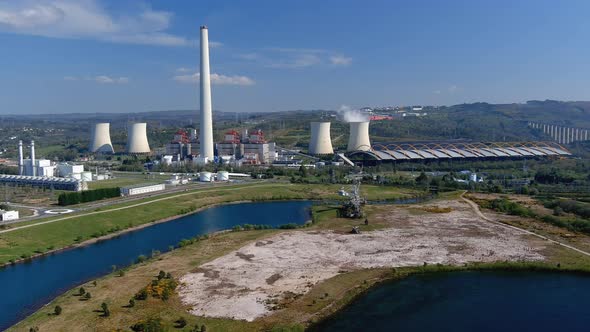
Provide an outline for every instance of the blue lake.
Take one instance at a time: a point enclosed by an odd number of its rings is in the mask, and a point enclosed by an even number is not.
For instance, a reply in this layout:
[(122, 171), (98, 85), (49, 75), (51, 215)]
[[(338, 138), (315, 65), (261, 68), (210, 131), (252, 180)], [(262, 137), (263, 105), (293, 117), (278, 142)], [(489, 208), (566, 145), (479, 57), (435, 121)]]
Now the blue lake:
[(485, 332), (490, 331), (590, 331), (590, 276), (581, 274), (524, 272), (453, 272), (436, 274), (412, 276), (403, 280), (390, 282), (378, 286), (366, 293), (334, 316), (311, 329), (311, 331), (340, 331), (404, 331), (408, 332), (441, 331), (463, 332), (472, 331)]
[(292, 223), (302, 224), (311, 218), (310, 209), (313, 203), (308, 201), (248, 203), (225, 205), (210, 208), (194, 214), (163, 223), (157, 224), (86, 246), (65, 251), (35, 259), (27, 263), (13, 265), (0, 270), (0, 285), (4, 285), (0, 299), (0, 330), (4, 330), (35, 311), (62, 293), (80, 284), (110, 273), (113, 265), (124, 267), (133, 263), (139, 255), (149, 256), (153, 250), (168, 251), (169, 246), (177, 244), (180, 240), (231, 228), (236, 225), (248, 224), (263, 224), (275, 227), (283, 224)]

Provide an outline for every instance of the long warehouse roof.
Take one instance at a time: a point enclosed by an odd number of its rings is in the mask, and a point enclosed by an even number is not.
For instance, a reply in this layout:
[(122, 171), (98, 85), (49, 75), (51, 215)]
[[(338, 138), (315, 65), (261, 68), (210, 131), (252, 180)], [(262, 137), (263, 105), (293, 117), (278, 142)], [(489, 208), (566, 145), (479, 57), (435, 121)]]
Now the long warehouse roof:
[(499, 143), (429, 143), (407, 144), (375, 144), (370, 151), (355, 151), (348, 154), (350, 156), (361, 155), (365, 155), (377, 160), (384, 161), (407, 160), (425, 160), (457, 158), (512, 158), (542, 156), (568, 156), (572, 154), (562, 146), (554, 142), (501, 142)]

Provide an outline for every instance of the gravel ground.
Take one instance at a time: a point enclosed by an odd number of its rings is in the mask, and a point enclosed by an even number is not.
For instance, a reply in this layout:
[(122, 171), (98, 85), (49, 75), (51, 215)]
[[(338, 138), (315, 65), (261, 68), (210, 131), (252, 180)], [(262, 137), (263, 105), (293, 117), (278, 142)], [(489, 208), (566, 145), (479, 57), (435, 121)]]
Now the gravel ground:
[(191, 307), (191, 314), (201, 316), (234, 318), (251, 321), (272, 312), (269, 302), (273, 299), (280, 298), (287, 292), (302, 294), (308, 291), (317, 283), (348, 270), (377, 267), (393, 267), (421, 265), (425, 262), (429, 264), (460, 264), (468, 262), (514, 261), (521, 260), (543, 260), (541, 253), (543, 246), (539, 241), (506, 228), (481, 220), (466, 203), (458, 201), (438, 201), (436, 207), (450, 207), (453, 211), (446, 213), (430, 213), (411, 207), (392, 206), (387, 212), (374, 217), (386, 221), (392, 227), (381, 230), (354, 235), (350, 234), (339, 234), (328, 231), (294, 231), (283, 233), (243, 247), (238, 250), (200, 266), (195, 272), (182, 277), (179, 292), (183, 302)]

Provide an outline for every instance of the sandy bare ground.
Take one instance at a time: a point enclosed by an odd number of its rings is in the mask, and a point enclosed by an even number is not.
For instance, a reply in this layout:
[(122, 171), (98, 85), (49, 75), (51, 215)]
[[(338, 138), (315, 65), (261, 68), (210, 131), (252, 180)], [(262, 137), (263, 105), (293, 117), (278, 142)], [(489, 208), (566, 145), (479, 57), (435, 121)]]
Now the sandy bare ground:
[(328, 231), (295, 231), (279, 234), (259, 242), (250, 244), (201, 266), (194, 272), (182, 277), (179, 292), (183, 302), (191, 307), (191, 313), (199, 316), (224, 317), (251, 321), (271, 312), (271, 300), (282, 297), (287, 292), (302, 294), (308, 291), (316, 284), (342, 272), (354, 269), (421, 265), (425, 263), (459, 264), (478, 261), (485, 262), (504, 260), (543, 260), (540, 252), (544, 246), (542, 242), (514, 230), (482, 220), (468, 205), (460, 201), (436, 202), (437, 207), (452, 207), (452, 211), (448, 213), (433, 213), (417, 210), (413, 207), (393, 207), (375, 217), (387, 221), (392, 227), (358, 235), (336, 233)]

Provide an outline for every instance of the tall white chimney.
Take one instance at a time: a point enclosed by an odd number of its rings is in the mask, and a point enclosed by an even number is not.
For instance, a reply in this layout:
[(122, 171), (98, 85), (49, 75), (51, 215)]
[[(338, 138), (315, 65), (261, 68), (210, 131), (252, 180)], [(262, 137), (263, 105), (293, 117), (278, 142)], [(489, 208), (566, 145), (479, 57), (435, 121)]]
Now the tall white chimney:
[(201, 48), (200, 71), (200, 153), (200, 158), (206, 158), (210, 161), (212, 161), (214, 157), (213, 139), (212, 116), (211, 90), (210, 81), (209, 49), (208, 36), (208, 30), (206, 26), (201, 26), (200, 30), (201, 34), (200, 46)]
[(18, 163), (19, 171), (19, 175), (24, 175), (24, 163), (23, 148), (23, 144), (22, 140), (19, 140), (18, 147), (19, 158)]
[(32, 140), (30, 143), (30, 156), (31, 162), (32, 176), (36, 176), (36, 170), (35, 151), (35, 142)]

